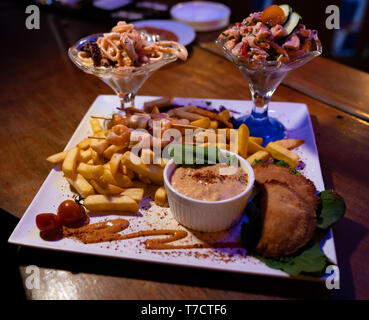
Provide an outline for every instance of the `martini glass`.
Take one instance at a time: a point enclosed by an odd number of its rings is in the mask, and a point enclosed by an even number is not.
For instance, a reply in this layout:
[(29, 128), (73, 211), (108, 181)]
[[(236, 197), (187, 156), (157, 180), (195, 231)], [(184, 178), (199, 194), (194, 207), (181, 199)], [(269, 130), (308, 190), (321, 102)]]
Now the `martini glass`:
[(319, 56), (322, 52), (322, 47), (319, 40), (312, 40), (311, 50), (305, 54), (291, 59), (288, 63), (283, 63), (279, 61), (254, 61), (233, 55), (225, 46), (225, 40), (218, 38), (216, 43), (228, 60), (229, 60), (238, 67), (241, 73), (248, 83), (252, 96), (253, 104), (251, 114), (239, 118), (233, 123), (236, 129), (242, 124), (246, 124), (249, 129), (251, 136), (263, 137), (263, 146), (267, 145), (271, 141), (275, 141), (284, 138), (286, 134), (286, 130), (282, 123), (276, 119), (269, 116), (268, 111), (268, 106), (274, 92), (285, 77), (290, 71), (303, 65), (315, 57)]
[[(96, 67), (92, 65), (85, 65), (78, 56), (81, 47), (87, 42), (92, 41), (96, 41), (98, 37), (103, 37), (103, 33), (93, 34), (79, 40), (68, 50), (68, 54), (73, 63), (84, 72), (96, 76), (113, 89), (118, 96), (121, 104), (120, 109), (126, 109), (130, 107), (134, 107), (135, 95), (149, 77), (157, 70), (167, 64), (177, 60), (177, 56), (166, 54), (162, 60), (161, 60), (150, 63), (131, 69), (123, 69), (111, 67)], [(145, 32), (139, 32), (144, 35), (146, 39), (149, 43), (153, 43), (159, 39), (159, 37), (155, 35), (151, 35)]]

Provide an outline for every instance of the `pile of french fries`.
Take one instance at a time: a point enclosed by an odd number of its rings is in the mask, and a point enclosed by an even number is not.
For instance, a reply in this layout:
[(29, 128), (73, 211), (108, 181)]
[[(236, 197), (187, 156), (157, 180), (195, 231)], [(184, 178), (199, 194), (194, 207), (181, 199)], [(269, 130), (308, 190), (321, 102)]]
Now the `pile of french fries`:
[[(106, 140), (86, 138), (71, 149), (52, 155), (46, 159), (49, 163), (60, 166), (66, 179), (79, 195), (84, 198), (84, 205), (90, 212), (101, 211), (118, 211), (136, 213), (138, 210), (138, 203), (142, 200), (147, 184), (153, 184), (158, 186), (155, 196), (155, 202), (162, 207), (168, 199), (163, 185), (163, 170), (166, 163), (164, 159), (160, 165), (150, 164), (146, 164), (140, 159), (131, 160), (135, 157), (126, 146), (118, 146), (109, 144)], [(103, 129), (98, 119), (91, 119), (90, 123), (92, 131), (95, 137), (105, 137), (108, 131)], [(143, 151), (141, 158), (146, 155)]]
[[(111, 144), (105, 139), (110, 129), (104, 130), (98, 118), (91, 118), (90, 123), (94, 138), (86, 138), (70, 149), (53, 155), (47, 158), (48, 162), (60, 166), (68, 182), (84, 200), (84, 205), (90, 212), (97, 211), (121, 211), (134, 213), (138, 211), (138, 203), (142, 200), (147, 185), (158, 185), (154, 197), (156, 205), (163, 206), (167, 202), (167, 195), (163, 183), (163, 171), (169, 159), (161, 158), (160, 164), (147, 164), (149, 159), (153, 162), (154, 152), (150, 149), (143, 149), (139, 158), (130, 152), (130, 146), (120, 146)], [(231, 130), (233, 126), (230, 120), (230, 111), (226, 109), (218, 114), (195, 106), (184, 106), (169, 110), (168, 115), (173, 119), (185, 119), (189, 125), (177, 126), (181, 129), (196, 129), (195, 143), (204, 146), (215, 145), (220, 149), (230, 150)], [(296, 168), (300, 156), (290, 150), (302, 145), (305, 140), (297, 139), (285, 139), (269, 143), (266, 147), (262, 147), (263, 139), (259, 137), (252, 137), (247, 126), (242, 124), (236, 132), (238, 154), (244, 158), (252, 165), (256, 162), (264, 162), (272, 158), (285, 161), (292, 168)], [(144, 103), (144, 111), (138, 110), (142, 113), (160, 113), (161, 108), (172, 104), (172, 100), (167, 97)], [(216, 141), (210, 141), (206, 139), (206, 134), (209, 129), (216, 133)], [(223, 134), (222, 140), (218, 138)]]
[(283, 160), (291, 168), (295, 169), (297, 165), (299, 160), (299, 156), (295, 153), (290, 150), (296, 148), (304, 143), (304, 139), (284, 139), (273, 142), (269, 142), (266, 147), (262, 147), (263, 139), (259, 137), (250, 137), (249, 130), (245, 124), (242, 124), (238, 130), (238, 153), (244, 158), (252, 165), (259, 161), (265, 162), (271, 159)]
[[(290, 150), (303, 144), (305, 140), (299, 139), (284, 139), (268, 143), (267, 147), (262, 146), (264, 140), (260, 137), (256, 137), (250, 136), (249, 130), (245, 124), (242, 124), (238, 129), (236, 138), (237, 146), (237, 150), (232, 150), (232, 145), (230, 141), (232, 138), (229, 129), (225, 131), (225, 138), (226, 143), (212, 142), (206, 142), (200, 145), (205, 146), (215, 145), (220, 149), (224, 149), (236, 152), (245, 159), (252, 165), (259, 161), (265, 162), (271, 159), (283, 160), (292, 168), (296, 168), (299, 160), (299, 156)], [(220, 134), (224, 134), (224, 131), (218, 130), (217, 133), (217, 139)], [(200, 133), (196, 136), (202, 135)]]

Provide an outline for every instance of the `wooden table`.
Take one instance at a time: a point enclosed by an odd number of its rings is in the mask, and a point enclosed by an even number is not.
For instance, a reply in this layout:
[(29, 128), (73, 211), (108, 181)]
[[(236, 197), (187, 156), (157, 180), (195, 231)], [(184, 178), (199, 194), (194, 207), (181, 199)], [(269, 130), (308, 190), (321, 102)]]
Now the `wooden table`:
[[(369, 184), (369, 124), (359, 118), (326, 104), (316, 95), (323, 91), (319, 84), (311, 82), (305, 95), (303, 86), (298, 91), (282, 84), (273, 96), (274, 101), (302, 102), (308, 105), (314, 127), (324, 179), (327, 188), (333, 188), (344, 197), (348, 208), (346, 216), (333, 228), (341, 276), (341, 290), (328, 291), (323, 284), (251, 276), (173, 267), (23, 248), (15, 252), (10, 247), (12, 275), (20, 276), (19, 281), (24, 283), (26, 276), (25, 267), (32, 264), (39, 266), (41, 271), (41, 289), (24, 291), (28, 299), (251, 299), (320, 298), (369, 298), (369, 215), (368, 204)], [(99, 80), (80, 71), (70, 62), (66, 54), (67, 48), (83, 35), (102, 30), (102, 25), (75, 20), (45, 12), (41, 12), (41, 30), (30, 30), (24, 29), (24, 8), (7, 2), (0, 11), (2, 21), (10, 21), (16, 33), (4, 33), (5, 47), (0, 52), (3, 61), (0, 91), (1, 146), (0, 161), (0, 208), (17, 217), (21, 217), (51, 169), (45, 161), (46, 156), (63, 149), (81, 119), (98, 94), (112, 94), (108, 87)], [(197, 43), (191, 50), (189, 59), (186, 63), (177, 62), (165, 67), (152, 76), (138, 94), (205, 98), (250, 99), (248, 86), (237, 69), (223, 58), (203, 48)], [(324, 59), (315, 59), (315, 78), (324, 77), (330, 81), (329, 91), (334, 89), (340, 70), (344, 70), (345, 76), (352, 77), (356, 71), (335, 63), (334, 72), (327, 65)], [(368, 94), (359, 97), (351, 96), (355, 103), (369, 106)], [(347, 99), (346, 93), (337, 90), (333, 93), (340, 102)], [(355, 85), (368, 86), (365, 73), (360, 81), (356, 79)], [(15, 222), (7, 216), (9, 231)], [(357, 90), (348, 81), (347, 90)]]

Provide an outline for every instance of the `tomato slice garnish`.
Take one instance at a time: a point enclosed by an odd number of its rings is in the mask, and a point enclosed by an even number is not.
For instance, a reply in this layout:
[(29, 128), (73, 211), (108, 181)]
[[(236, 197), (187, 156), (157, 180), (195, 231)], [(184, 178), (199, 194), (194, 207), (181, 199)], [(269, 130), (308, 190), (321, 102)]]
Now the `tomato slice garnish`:
[(282, 24), (283, 23), (285, 19), (285, 15), (283, 10), (277, 5), (272, 5), (264, 9), (264, 10), (261, 15), (262, 22), (269, 25), (270, 26), (274, 26), (278, 24)]
[(83, 206), (79, 204), (73, 200), (65, 200), (59, 205), (57, 215), (58, 222), (63, 225), (67, 227), (79, 227), (81, 226), (87, 221), (88, 217)]

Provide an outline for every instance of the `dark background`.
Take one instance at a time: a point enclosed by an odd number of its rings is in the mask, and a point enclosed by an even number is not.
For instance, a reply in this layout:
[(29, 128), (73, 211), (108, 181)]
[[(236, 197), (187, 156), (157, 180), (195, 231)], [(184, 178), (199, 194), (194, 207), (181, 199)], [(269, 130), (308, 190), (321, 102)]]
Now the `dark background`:
[[(303, 23), (309, 28), (317, 30), (323, 46), (323, 56), (337, 61), (358, 69), (369, 72), (369, 7), (368, 0), (313, 0), (308, 1), (296, 0), (282, 0), (278, 1), (268, 0), (224, 0), (222, 1), (216, 1), (223, 3), (231, 8), (231, 23), (243, 20), (250, 12), (259, 11), (273, 3), (278, 4), (287, 3), (291, 5), (293, 9), (301, 15), (303, 19)], [(133, 0), (131, 4), (120, 7), (113, 10), (105, 10), (99, 9), (94, 6), (94, 0), (41, 0), (27, 1), (17, 0), (21, 5), (34, 3), (39, 5), (42, 10), (52, 11), (57, 14), (76, 18), (82, 21), (86, 19), (90, 21), (94, 19), (100, 27), (105, 27), (108, 31), (116, 21), (121, 19), (116, 16), (122, 14), (122, 11), (143, 15), (139, 20), (146, 19), (169, 19), (170, 15), (169, 10), (171, 6), (182, 1), (166, 0), (144, 1), (147, 2), (164, 4), (168, 5), (168, 11), (157, 11), (139, 6), (144, 0)], [(340, 30), (328, 30), (324, 24), (329, 14), (324, 13), (328, 5), (337, 5), (340, 9)], [(135, 20), (134, 16), (133, 19), (123, 19), (126, 20)], [(118, 3), (122, 0), (114, 0)]]

